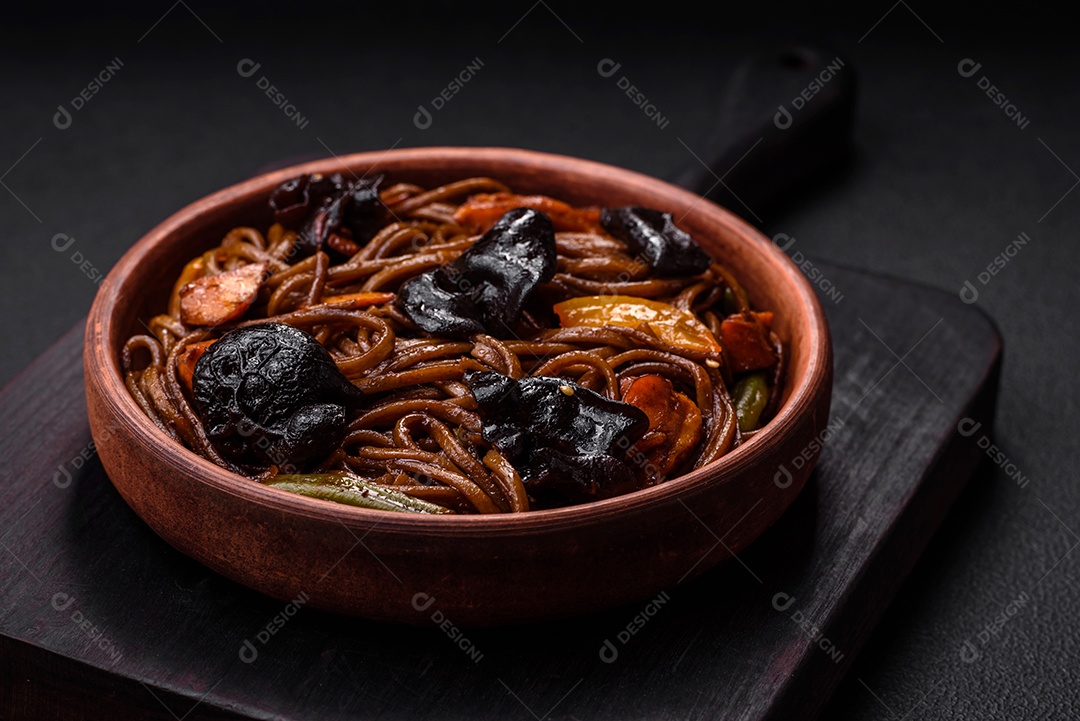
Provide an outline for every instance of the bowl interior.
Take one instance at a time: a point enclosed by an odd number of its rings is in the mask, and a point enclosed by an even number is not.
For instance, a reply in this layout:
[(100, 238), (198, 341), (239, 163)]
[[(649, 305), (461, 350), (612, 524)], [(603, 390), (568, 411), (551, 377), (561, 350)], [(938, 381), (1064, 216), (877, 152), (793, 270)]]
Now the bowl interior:
[[(162, 443), (177, 445), (151, 423), (128, 395), (121, 376), (120, 351), (130, 335), (146, 331), (144, 322), (164, 309), (173, 284), (185, 262), (214, 245), (233, 227), (250, 226), (263, 231), (273, 222), (267, 203), (270, 191), (283, 180), (308, 172), (367, 174), (386, 171), (390, 182), (409, 182), (429, 187), (477, 175), (496, 177), (517, 192), (545, 194), (578, 205), (644, 205), (673, 213), (677, 223), (691, 234), (717, 260), (727, 266), (746, 289), (756, 308), (775, 311), (774, 329), (789, 351), (782, 407), (768, 427), (749, 442), (704, 468), (654, 487), (612, 499), (567, 508), (530, 512), (524, 516), (555, 514), (617, 501), (641, 494), (663, 493), (684, 481), (701, 480), (708, 468), (713, 479), (724, 477), (717, 471), (752, 444), (761, 442), (786, 422), (784, 418), (809, 404), (808, 387), (828, 338), (823, 314), (807, 282), (789, 259), (760, 233), (733, 214), (682, 189), (638, 173), (575, 158), (504, 148), (422, 148), (353, 155), (313, 162), (266, 174), (216, 193), (181, 210), (145, 236), (118, 263), (103, 286), (91, 317), (99, 320), (108, 343), (109, 389), (124, 398), (117, 401), (133, 411), (141, 432), (159, 436)], [(297, 497), (294, 502), (308, 508), (331, 505)], [(380, 513), (349, 507), (340, 513)], [(217, 472), (240, 482), (239, 478), (214, 466)], [(438, 518), (452, 523), (463, 518)]]

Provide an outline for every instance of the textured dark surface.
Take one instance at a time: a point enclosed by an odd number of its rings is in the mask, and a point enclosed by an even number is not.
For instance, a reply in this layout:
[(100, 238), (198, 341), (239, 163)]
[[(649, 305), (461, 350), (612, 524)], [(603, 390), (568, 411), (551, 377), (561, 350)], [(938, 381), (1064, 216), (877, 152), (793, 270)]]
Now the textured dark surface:
[[(103, 273), (136, 238), (178, 207), (282, 157), (423, 144), (507, 144), (584, 156), (659, 175), (675, 174), (708, 134), (718, 111), (717, 79), (764, 39), (794, 37), (807, 27), (830, 39), (860, 71), (855, 160), (844, 175), (769, 223), (766, 230), (796, 238), (788, 249), (913, 279), (956, 292), (969, 279), (982, 291), (976, 304), (994, 316), (1006, 342), (996, 436), (1010, 467), (1031, 481), (1023, 487), (992, 462), (971, 484), (849, 673), (826, 716), (849, 718), (1059, 718), (1080, 703), (1074, 659), (1080, 651), (1075, 548), (1080, 517), (1074, 420), (1078, 395), (1075, 268), (1080, 217), (1075, 171), (1080, 165), (1080, 139), (1074, 131), (1080, 88), (1071, 81), (1080, 62), (1069, 22), (1031, 3), (998, 11), (974, 4), (955, 14), (921, 3), (785, 8), (767, 7), (718, 23), (665, 3), (673, 12), (637, 24), (562, 3), (491, 5), (396, 17), (388, 10), (362, 24), (272, 5), (260, 12), (244, 5), (217, 12), (201, 3), (166, 3), (110, 11), (45, 7), (32, 17), (7, 16), (0, 34), (5, 80), (0, 206), (5, 232), (0, 241), (1, 381), (10, 378), (85, 313), (96, 286), (72, 260), (75, 252)], [(484, 66), (422, 131), (412, 124), (413, 115), (477, 57)], [(115, 57), (124, 65), (63, 131), (51, 119)], [(310, 122), (299, 130), (255, 84), (267, 76)], [(985, 287), (976, 276), (1022, 232), (1032, 239)], [(660, 129), (616, 85), (625, 75), (671, 122)], [(1031, 121), (1021, 130), (977, 86), (984, 75)], [(976, 663), (963, 663), (958, 644), (984, 631), (989, 639)], [(994, 635), (984, 629), (1023, 592), (1031, 599)], [(616, 75), (602, 79), (595, 67), (605, 57), (623, 63)], [(961, 78), (956, 64), (966, 57), (983, 63), (974, 77)], [(242, 57), (263, 63), (249, 79), (235, 73)], [(49, 245), (58, 232), (76, 239), (61, 253)], [(162, 587), (159, 593), (186, 598), (185, 591)]]
[[(370, 715), (391, 718), (512, 718), (551, 707), (551, 718), (787, 718), (811, 715), (824, 702), (980, 458), (978, 447), (956, 431), (959, 419), (974, 417), (989, 430), (998, 370), (998, 337), (983, 315), (940, 292), (822, 265), (822, 270), (846, 295), (827, 309), (834, 331), (836, 380), (826, 449), (807, 487), (781, 521), (732, 563), (647, 601), (576, 619), (505, 629), (468, 631), (457, 645), (434, 628), (406, 629), (339, 618), (267, 599), (222, 579), (166, 546), (125, 506), (95, 459), (73, 463), (89, 440), (78, 362), (81, 333), (71, 332), (0, 395), (1, 514), (6, 529), (0, 633), (6, 663), (0, 667), (0, 713), (43, 719), (56, 709), (44, 687), (54, 684), (93, 712), (126, 707), (167, 719), (151, 701), (154, 695), (175, 715), (194, 707), (194, 719), (223, 707), (257, 718), (330, 719)], [(58, 654), (89, 666), (81, 675), (40, 670), (65, 663)], [(40, 419), (48, 422), (47, 443), (27, 451)], [(722, 543), (735, 528), (706, 528), (700, 530)], [(778, 475), (798, 459), (776, 459)], [(104, 688), (118, 689), (114, 697), (99, 699)]]

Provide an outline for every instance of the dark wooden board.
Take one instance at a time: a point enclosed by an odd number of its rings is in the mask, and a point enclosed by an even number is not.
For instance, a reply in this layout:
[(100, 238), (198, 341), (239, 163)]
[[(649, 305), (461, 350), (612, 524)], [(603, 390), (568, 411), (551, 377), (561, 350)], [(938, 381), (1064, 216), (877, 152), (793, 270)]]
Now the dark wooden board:
[[(82, 386), (81, 329), (72, 330), (0, 393), (0, 719), (79, 718), (490, 719), (773, 719), (812, 718), (824, 703), (980, 459), (976, 438), (991, 433), (1001, 342), (989, 319), (947, 293), (820, 263), (814, 267), (837, 289), (825, 302), (836, 350), (831, 432), (812, 480), (781, 522), (734, 560), (655, 599), (568, 621), (480, 631), (437, 628), (397, 628), (288, 607), (215, 575), (158, 539), (125, 505), (92, 455)], [(957, 423), (968, 416), (984, 423), (976, 437), (957, 434)], [(722, 543), (727, 529), (700, 529)]]

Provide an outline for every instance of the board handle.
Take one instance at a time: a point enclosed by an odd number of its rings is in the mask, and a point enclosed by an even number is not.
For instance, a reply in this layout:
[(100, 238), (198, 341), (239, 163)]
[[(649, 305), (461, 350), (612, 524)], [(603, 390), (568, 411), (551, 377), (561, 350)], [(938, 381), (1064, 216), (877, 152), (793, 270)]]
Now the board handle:
[(741, 63), (733, 73), (722, 99), (720, 120), (700, 148), (690, 148), (694, 156), (672, 181), (725, 207), (759, 226), (784, 203), (789, 201), (842, 168), (851, 155), (856, 99), (856, 74), (849, 60), (822, 45), (800, 44), (765, 51)]

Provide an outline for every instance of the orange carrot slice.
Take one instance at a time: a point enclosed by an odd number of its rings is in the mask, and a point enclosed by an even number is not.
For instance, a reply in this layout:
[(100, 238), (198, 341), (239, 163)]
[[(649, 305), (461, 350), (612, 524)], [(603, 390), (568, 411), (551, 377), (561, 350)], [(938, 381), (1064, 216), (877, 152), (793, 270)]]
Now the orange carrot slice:
[(702, 437), (702, 415), (699, 409), (685, 394), (675, 391), (669, 379), (657, 374), (646, 374), (626, 382), (622, 400), (645, 411), (650, 423), (649, 430), (635, 445), (636, 450), (644, 455), (654, 469), (649, 469), (657, 480), (662, 478), (687, 459)]
[(215, 341), (209, 340), (201, 342), (187, 345), (180, 353), (177, 362), (177, 370), (180, 381), (189, 394), (193, 391), (193, 376), (196, 363), (203, 354)]
[(180, 292), (180, 309), (181, 319), (186, 325), (215, 326), (237, 319), (243, 315), (254, 302), (262, 285), (269, 273), (268, 263), (261, 261), (215, 275), (200, 278), (184, 286)]
[(775, 351), (767, 336), (768, 325), (771, 325), (771, 314), (765, 319), (762, 314), (754, 314), (754, 320), (747, 319), (742, 313), (727, 317), (721, 324), (721, 340), (729, 358), (733, 372), (738, 373), (771, 367), (777, 360)]
[(550, 217), (556, 231), (589, 232), (602, 232), (599, 220), (600, 209), (595, 207), (576, 208), (564, 202), (542, 195), (519, 195), (503, 192), (498, 193), (473, 195), (464, 202), (454, 214), (455, 221), (473, 232), (483, 233), (490, 229), (500, 217), (510, 210), (522, 207), (530, 208), (544, 213)]
[(396, 294), (391, 292), (359, 292), (356, 293), (324, 297), (322, 301), (322, 305), (327, 305), (349, 309), (356, 309), (389, 303), (395, 299)]

